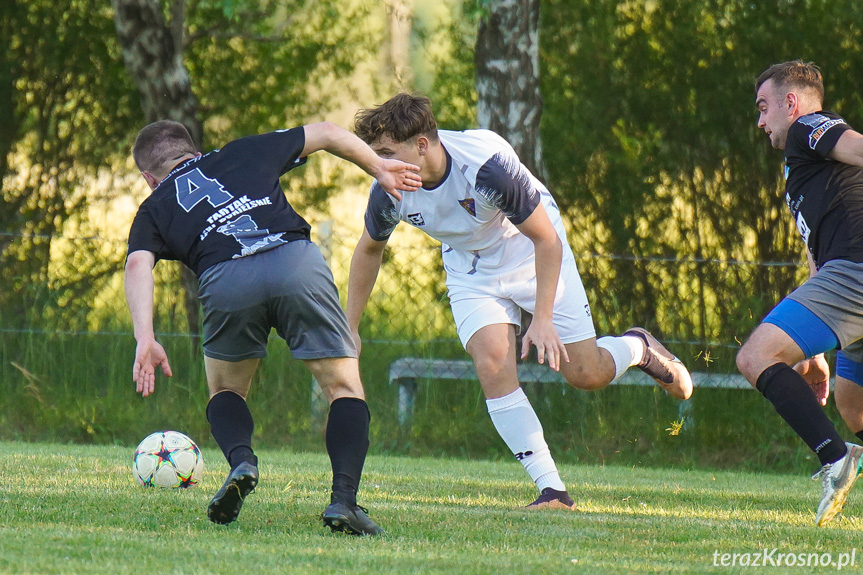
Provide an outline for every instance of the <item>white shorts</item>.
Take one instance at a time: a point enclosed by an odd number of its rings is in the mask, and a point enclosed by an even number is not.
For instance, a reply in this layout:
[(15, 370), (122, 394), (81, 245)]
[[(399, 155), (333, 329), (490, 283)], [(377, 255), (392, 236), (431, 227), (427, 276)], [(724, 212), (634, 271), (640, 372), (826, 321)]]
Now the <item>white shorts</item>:
[[(532, 259), (517, 268), (494, 274), (477, 271), (473, 274), (457, 273), (447, 270), (447, 280), (448, 294), (460, 341), (465, 347), (472, 336), (483, 327), (496, 324), (514, 324), (518, 334), (521, 329), (521, 310), (534, 314), (536, 294), (536, 276), (534, 263)], [(574, 259), (563, 257), (553, 310), (553, 322), (563, 343), (571, 343), (586, 340), (596, 335), (587, 298)]]

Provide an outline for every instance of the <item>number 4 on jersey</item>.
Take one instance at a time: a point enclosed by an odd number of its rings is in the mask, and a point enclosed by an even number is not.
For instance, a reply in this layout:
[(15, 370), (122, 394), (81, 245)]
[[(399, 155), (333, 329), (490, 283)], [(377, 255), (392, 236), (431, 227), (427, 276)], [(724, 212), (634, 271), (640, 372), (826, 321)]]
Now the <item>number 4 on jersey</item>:
[(188, 214), (198, 203), (206, 199), (214, 209), (232, 200), (234, 196), (225, 190), (222, 184), (218, 180), (207, 177), (197, 168), (188, 173), (178, 176), (175, 183), (177, 201)]

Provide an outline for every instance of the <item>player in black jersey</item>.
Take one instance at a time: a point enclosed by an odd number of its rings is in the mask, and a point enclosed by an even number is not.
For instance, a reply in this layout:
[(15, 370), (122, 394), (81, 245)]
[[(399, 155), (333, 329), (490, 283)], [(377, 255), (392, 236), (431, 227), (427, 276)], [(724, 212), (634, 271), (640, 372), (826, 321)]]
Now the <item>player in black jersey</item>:
[(332, 530), (370, 536), (384, 532), (357, 504), (356, 496), (369, 443), (369, 414), (358, 369), (357, 352), (329, 269), (309, 237), (310, 225), (287, 203), (278, 177), (304, 162), (307, 156), (322, 149), (354, 163), (384, 183), (386, 191), (400, 198), (399, 190), (415, 191), (421, 182), (414, 166), (394, 160), (382, 160), (356, 136), (328, 122), (239, 139), (202, 156), (181, 123), (161, 120), (142, 129), (132, 150), (137, 165), (153, 192), (141, 205), (131, 227), (124, 285), (137, 343), (133, 373), (136, 388), (144, 397), (154, 392), (156, 366), (171, 377), (171, 371), (165, 351), (155, 338), (153, 323), (153, 267), (159, 259), (180, 260), (198, 275), (203, 312), (205, 366), (210, 396), (206, 414), (214, 437), (231, 467), (230, 475), (208, 505), (208, 518), (222, 525), (236, 520), (244, 500), (258, 483), (257, 459), (252, 450), (253, 419), (245, 400), (260, 359), (266, 356), (267, 337), (272, 327), (287, 341), (294, 357), (304, 360), (331, 404), (325, 438), (333, 472), (331, 503), (320, 517)]
[(823, 496), (816, 515), (816, 525), (823, 526), (839, 512), (863, 465), (863, 447), (844, 441), (822, 409), (829, 395), (829, 368), (822, 353), (837, 348), (835, 400), (844, 422), (863, 441), (863, 168), (863, 136), (852, 129), (841, 116), (821, 110), (824, 92), (820, 70), (812, 64), (797, 60), (770, 66), (756, 80), (756, 103), (759, 113), (757, 126), (765, 131), (774, 147), (785, 151), (786, 202), (806, 245), (810, 271), (809, 279), (774, 308), (746, 341), (737, 357), (737, 366), (750, 383), (768, 399), (783, 418), (819, 458), (822, 468), (812, 479), (822, 478)]

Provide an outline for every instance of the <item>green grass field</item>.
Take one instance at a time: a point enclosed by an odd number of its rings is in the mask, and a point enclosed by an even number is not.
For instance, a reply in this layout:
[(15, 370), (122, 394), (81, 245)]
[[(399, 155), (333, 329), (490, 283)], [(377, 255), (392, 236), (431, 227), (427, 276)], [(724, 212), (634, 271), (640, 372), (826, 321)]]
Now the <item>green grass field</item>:
[[(535, 497), (534, 487), (518, 463), (373, 456), (368, 460), (359, 501), (389, 533), (383, 538), (361, 538), (329, 533), (317, 517), (328, 501), (329, 463), (325, 454), (260, 450), (262, 479), (257, 491), (249, 497), (238, 521), (226, 527), (209, 523), (205, 510), (211, 494), (220, 486), (227, 468), (219, 452), (204, 450), (207, 468), (201, 485), (187, 490), (144, 489), (135, 483), (130, 472), (131, 448), (0, 442), (0, 571), (4, 573), (208, 573), (268, 574), (273, 573), (563, 573), (700, 572), (737, 573), (751, 570), (740, 562), (767, 564), (769, 572), (835, 572), (844, 561), (844, 572), (859, 572), (863, 561), (859, 532), (863, 524), (863, 493), (853, 492), (843, 514), (821, 530), (813, 524), (821, 487), (804, 475), (775, 475), (606, 466), (564, 465), (560, 469), (580, 511), (527, 511), (520, 508)], [(837, 565), (812, 566), (823, 561)], [(736, 552), (736, 566), (729, 566)]]

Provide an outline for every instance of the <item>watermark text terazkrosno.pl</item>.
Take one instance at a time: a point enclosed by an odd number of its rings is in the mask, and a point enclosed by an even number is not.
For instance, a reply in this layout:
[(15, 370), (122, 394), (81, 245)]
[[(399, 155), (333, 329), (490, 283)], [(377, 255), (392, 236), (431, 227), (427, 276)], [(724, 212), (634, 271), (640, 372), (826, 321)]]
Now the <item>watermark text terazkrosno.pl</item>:
[(828, 552), (784, 552), (777, 548), (764, 548), (758, 551), (748, 552), (728, 552), (714, 551), (712, 557), (714, 566), (721, 567), (832, 567), (838, 570), (848, 567), (856, 567), (856, 547), (849, 552), (832, 553)]

